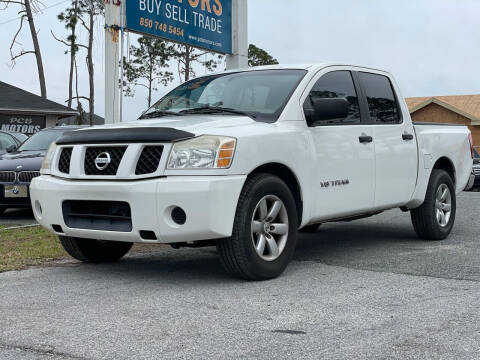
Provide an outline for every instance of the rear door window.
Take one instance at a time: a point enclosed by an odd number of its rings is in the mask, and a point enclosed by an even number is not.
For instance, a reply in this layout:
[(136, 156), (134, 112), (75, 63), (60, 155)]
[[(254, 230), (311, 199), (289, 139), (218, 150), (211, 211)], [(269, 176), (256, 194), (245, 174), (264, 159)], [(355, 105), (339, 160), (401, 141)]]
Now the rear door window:
[(368, 103), (370, 118), (371, 122), (382, 124), (397, 124), (402, 122), (400, 115), (398, 103), (394, 93), (392, 85), (388, 77), (381, 75), (363, 72), (359, 72), (358, 75), (360, 82)]

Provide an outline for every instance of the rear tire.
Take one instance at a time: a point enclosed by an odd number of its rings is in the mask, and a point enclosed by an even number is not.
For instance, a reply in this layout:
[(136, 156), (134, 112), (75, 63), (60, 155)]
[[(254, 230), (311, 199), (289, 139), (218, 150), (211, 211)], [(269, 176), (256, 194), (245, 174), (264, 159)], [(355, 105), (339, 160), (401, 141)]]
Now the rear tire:
[(127, 254), (133, 245), (134, 243), (110, 241), (103, 241), (91, 239), (77, 238), (63, 236), (59, 236), (59, 239), (63, 247), (68, 254), (79, 261), (86, 262), (96, 263), (113, 262), (117, 261)]
[(411, 216), (413, 227), (419, 238), (426, 240), (442, 240), (448, 237), (453, 227), (456, 213), (456, 197), (454, 184), (449, 174), (443, 170), (433, 170), (429, 182), (424, 203), (418, 208), (411, 210)]
[(217, 249), (224, 267), (231, 275), (248, 280), (264, 280), (277, 277), (283, 272), (292, 258), (295, 250), (298, 220), (295, 201), (287, 185), (278, 177), (268, 174), (257, 174), (248, 178), (241, 193), (237, 207), (232, 234), (230, 238), (217, 241)]

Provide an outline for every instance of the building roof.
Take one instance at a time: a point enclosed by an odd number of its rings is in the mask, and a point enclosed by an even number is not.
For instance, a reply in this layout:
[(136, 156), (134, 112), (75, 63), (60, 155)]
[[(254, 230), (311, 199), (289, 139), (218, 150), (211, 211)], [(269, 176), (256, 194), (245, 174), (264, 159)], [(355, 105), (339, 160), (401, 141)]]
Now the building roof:
[(480, 94), (478, 95), (468, 95), (446, 96), (422, 97), (406, 98), (406, 100), (410, 113), (413, 113), (433, 103), (446, 108), (465, 117), (470, 119), (473, 125), (480, 125)]
[(76, 110), (70, 108), (21, 89), (1, 81), (0, 82), (0, 113), (30, 113), (46, 115), (71, 116), (78, 114)]

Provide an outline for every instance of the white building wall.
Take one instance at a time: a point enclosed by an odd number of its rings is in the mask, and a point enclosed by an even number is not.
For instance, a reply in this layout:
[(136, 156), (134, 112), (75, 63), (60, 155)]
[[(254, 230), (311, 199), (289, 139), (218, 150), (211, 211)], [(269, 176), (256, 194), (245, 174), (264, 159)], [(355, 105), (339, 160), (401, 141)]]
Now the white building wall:
[(47, 115), (46, 118), (46, 126), (47, 128), (56, 126), (56, 125), (59, 120), (58, 121), (58, 116), (54, 115)]

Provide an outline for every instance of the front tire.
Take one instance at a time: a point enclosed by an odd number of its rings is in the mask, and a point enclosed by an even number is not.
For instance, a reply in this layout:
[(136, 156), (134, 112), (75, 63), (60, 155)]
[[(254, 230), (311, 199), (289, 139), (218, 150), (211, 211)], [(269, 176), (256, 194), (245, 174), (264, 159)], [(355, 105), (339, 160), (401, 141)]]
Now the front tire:
[(268, 174), (257, 174), (248, 178), (241, 193), (237, 207), (232, 234), (230, 238), (217, 241), (217, 250), (220, 256), (222, 264), (229, 273), (236, 277), (249, 280), (264, 280), (277, 277), (283, 272), (292, 258), (295, 250), (298, 218), (295, 201), (287, 185), (278, 177)]
[(418, 208), (411, 210), (411, 216), (413, 227), (419, 238), (426, 240), (442, 240), (448, 237), (453, 227), (456, 214), (456, 197), (454, 184), (452, 179), (446, 171), (442, 170), (433, 170), (429, 182), (424, 203)]
[(120, 260), (125, 255), (126, 255), (133, 245), (134, 243), (110, 241), (103, 241), (91, 239), (77, 238), (63, 236), (59, 236), (59, 239), (63, 247), (68, 254), (79, 261), (95, 263), (114, 262)]

